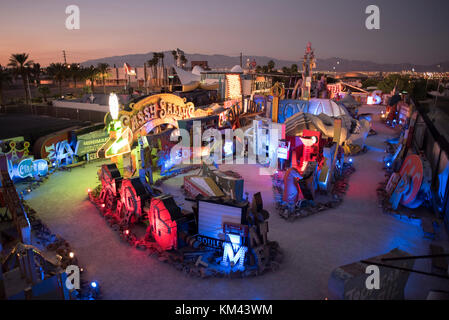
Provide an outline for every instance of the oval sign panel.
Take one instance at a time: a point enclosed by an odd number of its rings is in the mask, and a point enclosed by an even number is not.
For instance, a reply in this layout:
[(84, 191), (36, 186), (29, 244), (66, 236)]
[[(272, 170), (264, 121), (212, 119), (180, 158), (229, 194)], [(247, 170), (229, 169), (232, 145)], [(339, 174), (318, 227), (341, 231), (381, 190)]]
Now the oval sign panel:
[(402, 205), (406, 206), (413, 202), (418, 194), (419, 190), (420, 190), (423, 178), (423, 165), (421, 160), (418, 155), (409, 155), (404, 161), (400, 171), (400, 175), (402, 176), (406, 174), (411, 177), (411, 186), (408, 192), (403, 195), (401, 202)]

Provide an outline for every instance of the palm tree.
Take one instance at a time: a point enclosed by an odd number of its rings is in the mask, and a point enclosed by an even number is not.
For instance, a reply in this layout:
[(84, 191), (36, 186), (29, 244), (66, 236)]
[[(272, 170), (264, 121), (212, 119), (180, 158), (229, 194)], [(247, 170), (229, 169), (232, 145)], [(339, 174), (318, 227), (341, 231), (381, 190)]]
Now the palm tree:
[(158, 72), (157, 68), (159, 61), (159, 53), (153, 53), (153, 58), (149, 61), (152, 61), (153, 71), (154, 78), (156, 79), (157, 82), (158, 76), (157, 78)]
[(291, 73), (291, 69), (285, 66), (282, 68), (282, 72), (285, 74)]
[(34, 63), (30, 70), (33, 77), (33, 80), (37, 82), (36, 83), (37, 86), (40, 85), (40, 77), (41, 73), (42, 73), (40, 64), (38, 63)]
[(77, 63), (73, 63), (69, 65), (69, 75), (72, 79), (74, 82), (74, 86), (75, 90), (77, 86), (77, 80), (81, 80), (82, 78), (82, 69), (81, 69), (79, 64)]
[(98, 71), (101, 76), (102, 80), (103, 87), (104, 93), (106, 93), (105, 86), (105, 78), (108, 77), (108, 73), (109, 65), (106, 63), (99, 63), (97, 66)]
[(178, 58), (178, 54), (176, 50), (172, 50), (171, 53), (173, 56), (174, 60), (174, 64), (177, 66), (178, 66), (177, 63)]
[(291, 72), (293, 73), (297, 73), (298, 71), (298, 65), (296, 64), (292, 64), (290, 70), (291, 68)]
[(3, 103), (3, 85), (5, 84), (9, 84), (12, 82), (12, 78), (10, 73), (8, 69), (0, 65), (0, 107)]
[(187, 59), (183, 53), (180, 58), (182, 65), (185, 66), (187, 62)]
[(165, 84), (165, 71), (164, 60), (165, 54), (162, 52), (159, 53), (159, 57), (161, 60), (162, 70), (163, 74), (162, 75), (162, 80), (164, 86)]
[(50, 88), (47, 86), (43, 86), (43, 85), (38, 87), (38, 91), (42, 94), (43, 98), (44, 103), (45, 102), (47, 101), (47, 97), (50, 93)]
[(65, 64), (59, 63), (51, 63), (47, 68), (47, 72), (57, 83), (58, 81), (59, 91), (59, 95), (62, 96), (62, 83), (68, 76), (68, 69), (67, 69)]
[(275, 66), (275, 64), (273, 60), (270, 60), (267, 65), (269, 73), (270, 72), (272, 72)]
[(100, 73), (98, 69), (92, 65), (89, 67), (84, 69), (84, 77), (90, 81), (91, 85), (91, 89), (92, 95), (94, 92), (94, 83), (97, 78), (98, 78), (99, 74)]
[(29, 60), (28, 61), (29, 55), (26, 53), (15, 53), (17, 54), (12, 54), (9, 60), (9, 64), (8, 65), (12, 67), (15, 73), (20, 75), (22, 79), (24, 87), (26, 103), (28, 104), (31, 98), (31, 96), (28, 85), (29, 83), (28, 74), (29, 72), (28, 67), (30, 67), (33, 63), (33, 61)]

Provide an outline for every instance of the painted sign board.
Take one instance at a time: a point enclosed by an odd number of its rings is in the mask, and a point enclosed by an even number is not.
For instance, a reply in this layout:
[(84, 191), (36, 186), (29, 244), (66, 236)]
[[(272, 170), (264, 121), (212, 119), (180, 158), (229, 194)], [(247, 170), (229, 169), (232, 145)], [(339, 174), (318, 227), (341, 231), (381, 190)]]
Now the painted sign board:
[(26, 158), (15, 164), (8, 160), (8, 169), (11, 179), (24, 179), (28, 177), (45, 176), (48, 172), (48, 164), (46, 160), (42, 159), (33, 160), (32, 158)]
[(109, 138), (109, 134), (104, 130), (98, 130), (93, 132), (92, 132), (78, 136), (77, 141), (75, 153), (78, 156), (83, 156), (87, 154), (96, 153), (106, 142)]
[(195, 117), (195, 109), (193, 103), (184, 101), (186, 100), (173, 94), (158, 94), (144, 98), (136, 103), (130, 105), (132, 111), (120, 111), (119, 119), (124, 127), (129, 127), (134, 135), (134, 139), (135, 141), (140, 134), (142, 136), (150, 134), (153, 129), (163, 124), (168, 124), (178, 128), (177, 120), (180, 120)]
[(277, 120), (276, 122), (280, 123), (284, 123), (287, 119), (297, 113), (302, 112), (307, 112), (308, 108), (308, 101), (302, 100), (280, 100), (279, 103), (277, 113)]
[(394, 249), (386, 254), (368, 259), (367, 262), (379, 263), (385, 265), (393, 266), (391, 267), (379, 266), (379, 289), (369, 289), (366, 284), (370, 273), (367, 273), (367, 267), (371, 264), (367, 264), (360, 262), (356, 262), (336, 268), (331, 274), (328, 284), (329, 299), (354, 300), (400, 300), (404, 299), (404, 290), (408, 280), (410, 272), (397, 269), (393, 267), (412, 269), (415, 261), (412, 259), (388, 261), (383, 262), (382, 259), (387, 258), (404, 258), (410, 255), (406, 252), (398, 249)]
[(203, 238), (208, 241), (201, 241), (207, 246), (213, 247), (222, 246), (225, 240), (225, 236), (223, 230), (223, 226), (225, 223), (229, 223), (238, 225), (242, 223), (244, 208), (240, 206), (235, 206), (205, 201), (198, 201), (198, 231), (199, 237)]
[(70, 143), (71, 141), (71, 131), (79, 128), (77, 125), (76, 127), (72, 127), (50, 134), (39, 138), (34, 144), (33, 148), (33, 152), (36, 158), (47, 159), (52, 151), (51, 147), (55, 145), (59, 142), (66, 141)]

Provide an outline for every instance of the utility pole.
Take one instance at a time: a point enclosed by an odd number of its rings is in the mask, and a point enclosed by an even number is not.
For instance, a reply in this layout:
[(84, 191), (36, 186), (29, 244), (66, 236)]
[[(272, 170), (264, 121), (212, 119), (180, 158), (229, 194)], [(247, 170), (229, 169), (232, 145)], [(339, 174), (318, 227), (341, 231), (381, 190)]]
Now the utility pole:
[(242, 58), (243, 60), (242, 51), (240, 54), (240, 67), (243, 68), (243, 63)]
[(62, 50), (64, 62), (65, 65), (67, 65), (66, 52), (65, 50)]

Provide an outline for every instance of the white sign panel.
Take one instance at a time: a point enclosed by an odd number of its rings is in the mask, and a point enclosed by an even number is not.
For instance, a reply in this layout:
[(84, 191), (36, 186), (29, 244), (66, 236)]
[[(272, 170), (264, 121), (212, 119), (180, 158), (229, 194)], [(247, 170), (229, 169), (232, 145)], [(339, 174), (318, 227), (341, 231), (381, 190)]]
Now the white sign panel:
[(242, 208), (212, 203), (201, 201), (199, 201), (198, 208), (198, 233), (203, 236), (216, 239), (220, 239), (225, 240), (219, 235), (223, 233), (223, 223), (226, 222), (238, 224), (241, 224), (242, 214)]

